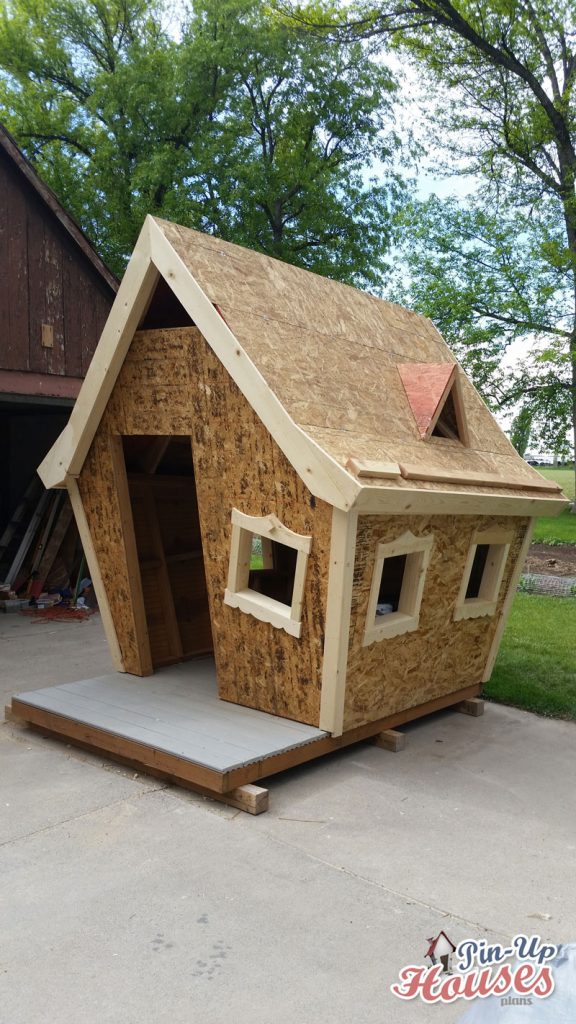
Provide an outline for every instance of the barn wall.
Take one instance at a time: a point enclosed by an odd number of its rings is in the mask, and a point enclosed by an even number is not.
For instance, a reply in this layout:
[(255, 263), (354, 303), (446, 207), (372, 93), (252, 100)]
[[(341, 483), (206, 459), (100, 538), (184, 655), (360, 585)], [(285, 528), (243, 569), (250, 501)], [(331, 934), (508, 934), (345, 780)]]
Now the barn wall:
[[(359, 520), (354, 574), (344, 720), (344, 731), (480, 682), (513, 570), (529, 520), (505, 518), (462, 516), (399, 517), (395, 516), (361, 516)], [(362, 643), (377, 545), (394, 539), (409, 529), (417, 536), (434, 534), (434, 543), (424, 589), (418, 630), (364, 647)], [(508, 556), (496, 614), (490, 618), (485, 617), (454, 622), (452, 617), (474, 531), (494, 527), (516, 531)]]
[[(318, 723), (331, 516), (331, 508), (312, 497), (196, 328), (138, 332), (133, 342), (79, 478), (79, 487), (97, 554), (127, 671), (141, 675), (141, 663), (110, 448), (111, 434), (189, 434), (191, 438), (220, 694), (225, 699), (312, 724)], [(249, 515), (275, 514), (293, 531), (312, 535), (300, 640), (223, 603), (230, 548), (230, 511), (233, 505)]]
[[(30, 185), (18, 172), (4, 153), (0, 152), (0, 323), (2, 327), (2, 344), (0, 348), (0, 369), (33, 373), (64, 375), (79, 378), (84, 377), (115, 295)], [(53, 325), (54, 343), (51, 349), (41, 345), (43, 323)]]

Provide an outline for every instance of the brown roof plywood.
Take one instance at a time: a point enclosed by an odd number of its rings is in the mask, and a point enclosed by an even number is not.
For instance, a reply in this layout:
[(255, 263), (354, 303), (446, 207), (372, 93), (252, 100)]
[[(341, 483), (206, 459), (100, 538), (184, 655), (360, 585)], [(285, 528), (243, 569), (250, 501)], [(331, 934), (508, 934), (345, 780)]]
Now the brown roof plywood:
[[(423, 468), (434, 466), (487, 474), (501, 473), (525, 485), (527, 480), (541, 477), (519, 457), (433, 324), (425, 317), (361, 291), (210, 236), (163, 221), (155, 221), (210, 300), (218, 306), (227, 324), (295, 422), (343, 467), (352, 458), (367, 461), (408, 461)], [(459, 375), (470, 445), (439, 439), (422, 440), (453, 371)]]

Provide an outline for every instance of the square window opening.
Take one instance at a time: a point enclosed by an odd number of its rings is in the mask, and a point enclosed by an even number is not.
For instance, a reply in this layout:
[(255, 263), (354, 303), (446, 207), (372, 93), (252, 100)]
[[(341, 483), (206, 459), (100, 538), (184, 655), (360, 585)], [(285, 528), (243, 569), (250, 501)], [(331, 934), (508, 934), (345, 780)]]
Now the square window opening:
[(400, 603), (408, 555), (404, 554), (386, 558), (383, 563), (376, 610), (376, 623), (384, 616), (398, 611)]
[(494, 615), (496, 611), (513, 534), (499, 529), (494, 529), (476, 533), (472, 539), (458, 597), (454, 611), (454, 620)]
[(418, 537), (409, 531), (392, 541), (379, 543), (376, 550), (365, 622), (363, 646), (417, 630), (419, 625), (420, 610), (426, 574), (433, 543), (433, 535)]
[(224, 603), (299, 638), (301, 634), (307, 564), (312, 541), (311, 537), (298, 534), (287, 527), (274, 515), (252, 516), (233, 508), (231, 514), (232, 532), (227, 586), (224, 595)]
[(248, 588), (257, 593), (271, 598), (289, 607), (292, 605), (297, 559), (298, 554), (297, 550), (284, 544), (252, 533), (250, 569), (248, 581)]
[(486, 544), (478, 544), (475, 552), (465, 597), (466, 600), (474, 599), (479, 597), (490, 546)]

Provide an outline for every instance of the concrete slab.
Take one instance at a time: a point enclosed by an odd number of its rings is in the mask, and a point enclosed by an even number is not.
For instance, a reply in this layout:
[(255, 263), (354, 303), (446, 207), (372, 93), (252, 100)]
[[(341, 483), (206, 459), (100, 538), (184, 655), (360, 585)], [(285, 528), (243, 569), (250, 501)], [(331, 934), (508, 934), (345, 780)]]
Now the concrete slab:
[(112, 670), (112, 664), (99, 616), (94, 614), (85, 620), (53, 621), (0, 612), (0, 700), (2, 709), (16, 692), (67, 682), (103, 674)]
[[(1, 872), (9, 897), (3, 908), (3, 932), (11, 937), (2, 959), (2, 1021), (11, 1024), (56, 1021), (60, 1024), (162, 1024), (245, 1022), (252, 1024), (332, 1024), (336, 1021), (373, 1024), (414, 1021), (414, 1006), (392, 1003), (387, 990), (402, 959), (413, 957), (428, 929), (441, 926), (442, 918), (303, 853), (297, 848), (249, 830), (237, 819), (223, 820), (192, 799), (161, 791), (105, 808), (2, 850)], [(440, 1019), (437, 1011), (420, 1008), (417, 1019), (425, 1022)], [(453, 1007), (440, 1015), (445, 1022), (459, 1019)], [(462, 938), (466, 932), (455, 923), (452, 930)]]
[[(574, 940), (576, 852), (576, 726), (488, 704), (483, 719), (448, 712), (409, 726), (407, 750), (395, 755), (364, 744), (270, 780), (271, 811), (257, 819), (113, 766), (107, 762), (5, 724), (0, 730), (0, 815), (5, 837), (0, 849), (0, 1024), (189, 1024), (200, 1019), (205, 1024), (403, 1024), (459, 1021), (465, 1006), (429, 1007), (395, 1000), (388, 990), (402, 964), (422, 961), (426, 938), (444, 928), (454, 941), (468, 937), (507, 938), (524, 929), (554, 941)], [(49, 641), (43, 627), (16, 627), (8, 633), (19, 652), (9, 659), (21, 690), (108, 671), (97, 620), (61, 628)], [(84, 666), (75, 676), (71, 662)], [(6, 630), (0, 619), (0, 645)]]

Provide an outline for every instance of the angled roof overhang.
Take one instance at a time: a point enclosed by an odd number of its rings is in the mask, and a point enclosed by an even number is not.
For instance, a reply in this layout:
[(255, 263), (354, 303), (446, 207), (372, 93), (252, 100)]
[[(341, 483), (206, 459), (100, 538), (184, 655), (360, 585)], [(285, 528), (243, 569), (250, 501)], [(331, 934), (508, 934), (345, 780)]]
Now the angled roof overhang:
[(39, 474), (47, 487), (62, 487), (78, 477), (133, 338), (159, 281), (162, 276), (312, 494), (341, 510), (373, 514), (438, 513), (524, 515), (553, 514), (568, 505), (552, 483), (529, 483), (526, 490), (502, 480), (459, 479), (450, 474), (446, 478), (428, 480), (410, 473), (410, 468), (387, 463), (383, 473), (375, 463), (360, 468), (352, 459), (347, 469), (295, 422), (197, 280), (156, 221), (147, 216), (67, 427), (39, 467)]

